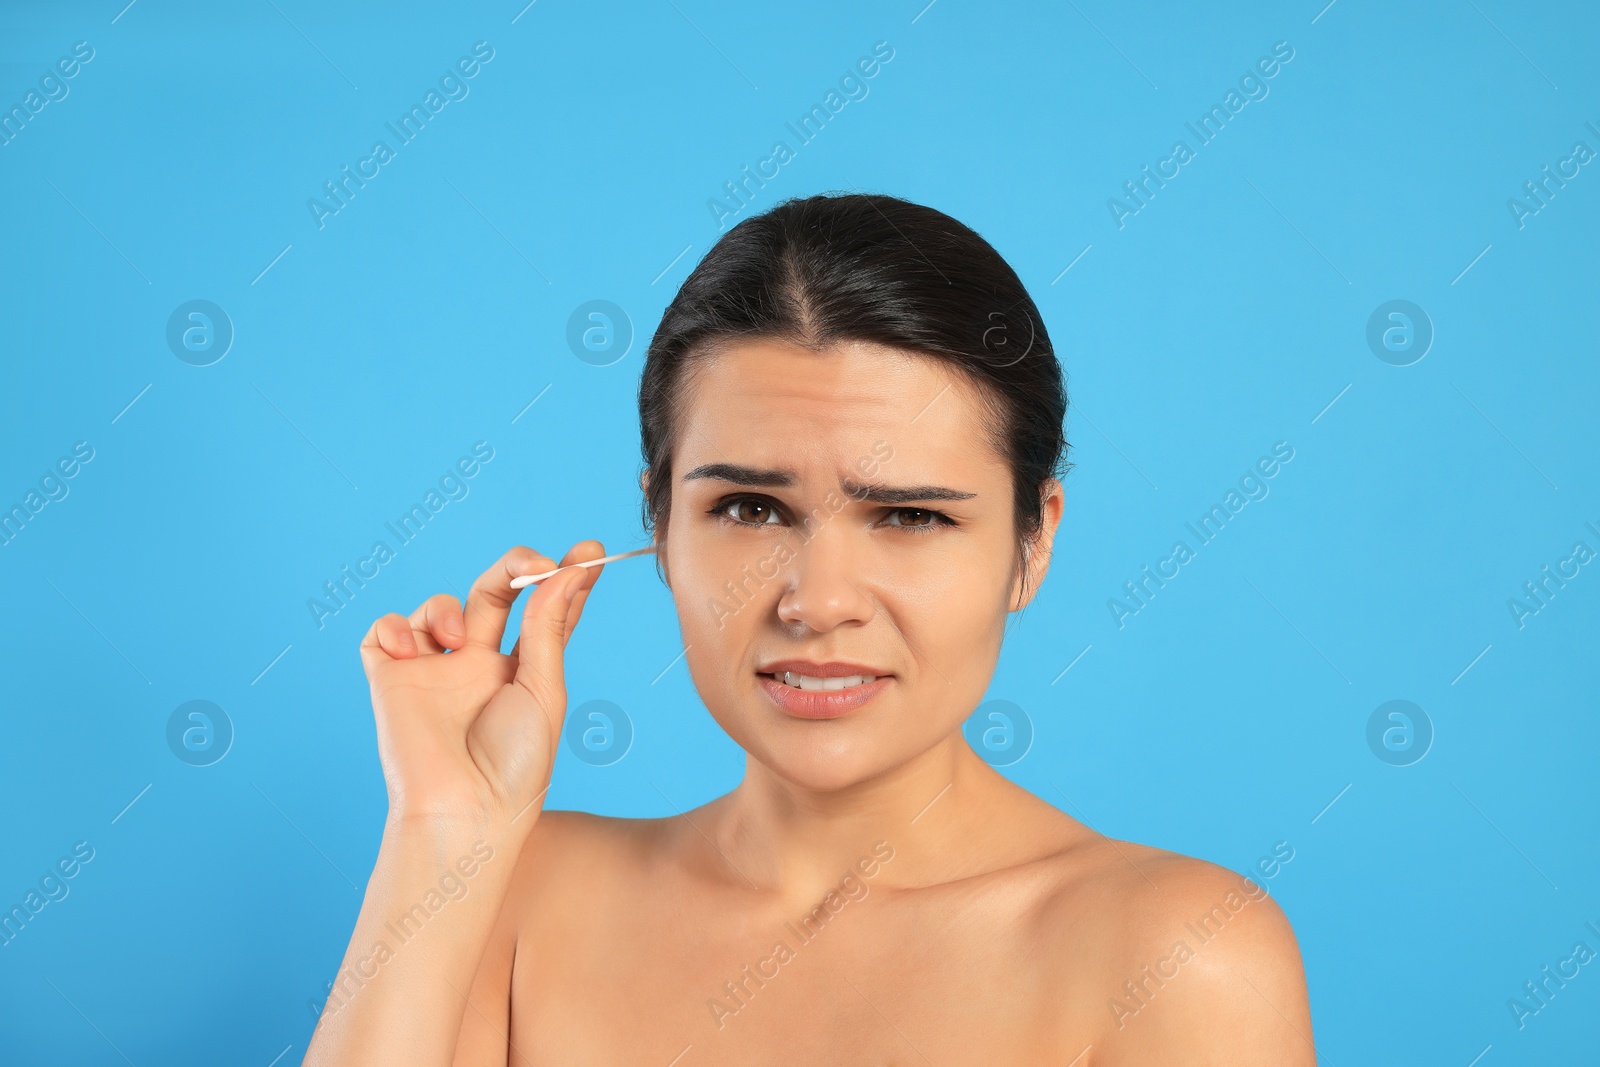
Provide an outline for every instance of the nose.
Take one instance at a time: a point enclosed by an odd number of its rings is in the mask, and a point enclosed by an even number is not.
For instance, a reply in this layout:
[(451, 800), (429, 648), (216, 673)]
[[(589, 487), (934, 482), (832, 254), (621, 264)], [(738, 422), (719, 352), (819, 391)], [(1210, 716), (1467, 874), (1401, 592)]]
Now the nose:
[(864, 588), (865, 579), (859, 569), (860, 547), (854, 543), (854, 532), (836, 522), (825, 525), (799, 546), (785, 570), (787, 586), (779, 600), (777, 609), (780, 620), (792, 626), (803, 626), (817, 632), (826, 632), (843, 625), (869, 622), (875, 614), (875, 604)]

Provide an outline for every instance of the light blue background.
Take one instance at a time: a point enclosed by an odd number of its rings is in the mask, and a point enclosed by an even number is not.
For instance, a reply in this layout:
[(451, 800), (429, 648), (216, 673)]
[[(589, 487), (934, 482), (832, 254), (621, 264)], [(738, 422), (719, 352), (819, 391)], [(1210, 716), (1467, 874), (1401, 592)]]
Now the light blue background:
[[(1506, 203), (1600, 124), (1594, 8), (1485, 0), (1389, 5), (1353, 0), (1205, 5), (832, 3), (779, 12), (702, 0), (596, 4), (345, 5), (8, 2), (0, 13), (0, 106), (10, 109), (80, 39), (96, 55), (1, 152), (0, 504), (8, 508), (81, 439), (96, 455), (0, 554), (2, 904), (9, 909), (80, 839), (96, 856), (0, 954), (0, 1060), (105, 1064), (297, 1062), (350, 934), (386, 807), (358, 641), (374, 616), (458, 589), (515, 542), (555, 554), (591, 535), (615, 551), (640, 545), (636, 375), (663, 305), (721, 232), (707, 202), (784, 138), (797, 153), (736, 217), (824, 189), (885, 191), (934, 206), (975, 227), (1014, 265), (1039, 303), (1069, 378), (1074, 469), (1054, 570), (1009, 637), (991, 694), (1026, 709), (1035, 742), (1005, 773), (1104, 832), (1246, 869), (1283, 840), (1296, 852), (1269, 886), (1294, 923), (1306, 961), (1318, 1047), (1329, 1063), (1548, 1064), (1594, 1055), (1600, 965), (1590, 965), (1519, 1031), (1506, 1002), (1600, 924), (1595, 774), (1600, 564), (1591, 563), (1520, 629), (1506, 602), (1580, 540), (1600, 551), (1595, 294), (1600, 165), (1589, 164), (1520, 229)], [(610, 567), (567, 657), (572, 702), (613, 700), (633, 718), (633, 749), (611, 767), (559, 760), (550, 805), (643, 816), (701, 803), (738, 782), (742, 756), (700, 706), (685, 671), (671, 599), (646, 562)], [(1120, 630), (1106, 605), (1279, 440), (1296, 452), (1256, 500)], [(322, 630), (305, 605), (481, 439), (495, 459)], [(321, 230), (306, 204), (481, 39), (495, 58)], [(1106, 201), (1157, 160), (1279, 40), (1295, 58), (1121, 230)], [(168, 315), (193, 298), (222, 305), (237, 333), (227, 357), (207, 368), (181, 363), (164, 341)], [(224, 707), (237, 733), (225, 759), (200, 769), (175, 759), (164, 733), (174, 708), (196, 698)], [(1419, 303), (1437, 334), (1420, 363), (1391, 367), (1366, 347), (1367, 316), (1391, 298)], [(565, 342), (569, 314), (590, 299), (614, 300), (632, 318), (633, 347), (610, 367), (580, 361)], [(1368, 715), (1391, 698), (1415, 701), (1437, 733), (1420, 763), (1388, 766), (1366, 744)], [(810, 145), (785, 130), (880, 40), (895, 54)]]

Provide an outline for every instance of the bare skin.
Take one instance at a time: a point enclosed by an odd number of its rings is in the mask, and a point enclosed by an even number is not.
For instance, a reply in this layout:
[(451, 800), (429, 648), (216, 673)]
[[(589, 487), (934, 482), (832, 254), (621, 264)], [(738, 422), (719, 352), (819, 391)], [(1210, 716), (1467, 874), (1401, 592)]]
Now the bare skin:
[[(925, 1064), (1050, 1063), (1073, 1067), (1179, 1063), (1308, 1067), (1315, 1063), (1303, 969), (1289, 922), (1259, 886), (1210, 863), (1105, 837), (996, 773), (966, 745), (960, 726), (986, 695), (1009, 615), (1027, 605), (1044, 576), (1064, 505), (1059, 482), (1044, 487), (1044, 531), (1028, 548), (1029, 582), (1014, 540), (1010, 470), (986, 438), (990, 413), (963, 375), (926, 357), (861, 343), (817, 353), (776, 342), (739, 342), (696, 365), (681, 414), (670, 515), (657, 548), (675, 599), (693, 683), (709, 711), (747, 754), (746, 777), (734, 791), (690, 812), (640, 821), (541, 809), (565, 704), (560, 655), (601, 568), (562, 572), (525, 605), (521, 657), (497, 653), (510, 602), (509, 577), (554, 565), (528, 548), (514, 549), (473, 586), (465, 613), (451, 596), (432, 597), (410, 617), (384, 616), (363, 643), (392, 810), (346, 964), (353, 966), (474, 842), (492, 854), (423, 928), (325, 1011), (306, 1063), (561, 1064)], [(888, 681), (872, 699), (836, 719), (800, 718), (767, 693), (761, 669), (781, 659), (859, 663)], [(848, 496), (840, 483), (948, 488), (964, 498)], [(749, 484), (739, 470), (713, 466), (790, 471), (789, 485)], [(576, 545), (562, 563), (601, 557), (602, 545)]]

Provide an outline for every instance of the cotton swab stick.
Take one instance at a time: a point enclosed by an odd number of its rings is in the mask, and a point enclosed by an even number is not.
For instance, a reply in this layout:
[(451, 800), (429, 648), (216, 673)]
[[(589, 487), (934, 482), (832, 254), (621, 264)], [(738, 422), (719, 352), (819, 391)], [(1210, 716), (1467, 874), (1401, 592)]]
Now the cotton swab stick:
[[(655, 552), (655, 546), (652, 545), (618, 554), (604, 557), (600, 559), (567, 565), (569, 567), (593, 567), (631, 557)], [(564, 567), (557, 568), (540, 574), (519, 576), (512, 579), (509, 586), (513, 589), (520, 589), (547, 579), (551, 577)]]

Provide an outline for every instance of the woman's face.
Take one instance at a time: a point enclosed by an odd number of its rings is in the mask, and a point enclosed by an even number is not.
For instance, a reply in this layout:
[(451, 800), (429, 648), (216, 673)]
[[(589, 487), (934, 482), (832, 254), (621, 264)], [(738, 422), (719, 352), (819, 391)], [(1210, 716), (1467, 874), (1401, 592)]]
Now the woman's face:
[[(664, 553), (694, 685), (713, 717), (742, 748), (782, 777), (808, 789), (833, 790), (882, 774), (950, 737), (983, 698), (997, 661), (1008, 612), (1023, 607), (1009, 468), (989, 446), (988, 414), (962, 372), (926, 356), (870, 343), (843, 344), (818, 353), (780, 342), (750, 341), (730, 345), (693, 363), (684, 384)], [(1033, 587), (1042, 579), (1061, 508), (1060, 485), (1052, 481), (1044, 535), (1033, 548)], [(824, 675), (854, 685), (831, 692), (809, 690)]]

